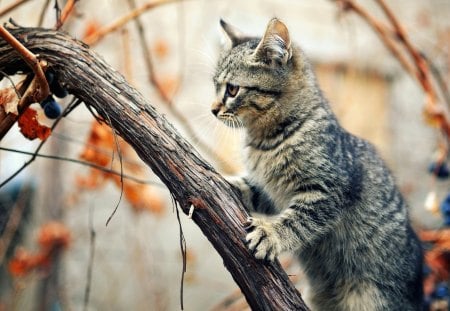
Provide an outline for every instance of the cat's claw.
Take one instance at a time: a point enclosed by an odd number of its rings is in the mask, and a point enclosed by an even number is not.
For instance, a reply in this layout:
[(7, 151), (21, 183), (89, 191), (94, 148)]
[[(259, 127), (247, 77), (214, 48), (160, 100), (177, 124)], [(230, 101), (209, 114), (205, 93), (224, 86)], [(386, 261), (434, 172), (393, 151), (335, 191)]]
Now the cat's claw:
[(281, 243), (280, 238), (273, 225), (271, 222), (262, 219), (254, 218), (249, 218), (248, 220), (249, 224), (246, 226), (246, 230), (251, 230), (246, 237), (247, 246), (257, 259), (273, 261), (280, 254), (281, 250)]
[(244, 226), (244, 230), (246, 230), (248, 232), (252, 230), (254, 226), (253, 225), (253, 218), (251, 217), (249, 217), (245, 220), (247, 221), (243, 224)]

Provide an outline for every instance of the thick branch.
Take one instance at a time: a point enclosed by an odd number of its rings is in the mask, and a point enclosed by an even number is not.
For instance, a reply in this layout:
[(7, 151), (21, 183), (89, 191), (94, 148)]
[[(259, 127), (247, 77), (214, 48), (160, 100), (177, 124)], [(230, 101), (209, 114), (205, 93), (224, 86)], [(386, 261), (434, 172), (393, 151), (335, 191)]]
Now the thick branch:
[[(121, 76), (85, 45), (60, 32), (43, 29), (16, 28), (9, 31), (29, 49), (47, 61), (67, 90), (93, 108), (106, 120), (111, 120), (112, 126), (125, 140), (133, 146), (139, 155), (165, 183), (184, 212), (188, 212), (190, 205), (195, 205), (195, 211), (192, 219), (200, 228), (222, 257), (225, 265), (244, 294), (250, 306), (255, 310), (307, 310), (298, 292), (278, 263), (273, 264), (257, 262), (248, 251), (244, 243), (245, 232), (242, 225), (247, 216), (238, 197), (227, 182), (206, 162), (196, 153), (191, 145), (135, 90)], [(23, 61), (5, 41), (0, 40), (0, 70), (6, 72), (31, 71)]]

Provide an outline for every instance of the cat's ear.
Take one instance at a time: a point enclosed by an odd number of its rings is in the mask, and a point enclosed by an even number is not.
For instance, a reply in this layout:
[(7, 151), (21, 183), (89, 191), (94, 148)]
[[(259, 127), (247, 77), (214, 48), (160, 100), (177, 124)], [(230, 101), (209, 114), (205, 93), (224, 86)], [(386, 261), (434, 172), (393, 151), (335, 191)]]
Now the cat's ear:
[(251, 38), (250, 37), (246, 35), (238, 29), (235, 27), (227, 23), (222, 19), (220, 19), (220, 24), (222, 28), (226, 34), (230, 42), (230, 44), (229, 48), (232, 48), (236, 46), (249, 40)]
[(268, 24), (266, 31), (263, 37), (259, 43), (254, 53), (255, 59), (271, 65), (282, 65), (286, 64), (291, 57), (292, 53), (291, 42), (288, 30), (285, 24), (276, 18), (273, 18)]

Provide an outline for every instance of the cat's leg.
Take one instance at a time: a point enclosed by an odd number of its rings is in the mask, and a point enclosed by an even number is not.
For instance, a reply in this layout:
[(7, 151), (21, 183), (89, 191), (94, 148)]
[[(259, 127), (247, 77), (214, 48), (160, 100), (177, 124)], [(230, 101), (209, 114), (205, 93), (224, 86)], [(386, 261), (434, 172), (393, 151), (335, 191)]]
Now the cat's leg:
[(240, 192), (242, 200), (246, 209), (250, 213), (254, 212), (271, 215), (277, 212), (273, 203), (267, 194), (263, 191), (261, 187), (252, 182), (249, 177), (232, 176), (234, 177), (226, 177), (227, 181), (231, 183)]
[(246, 237), (248, 243), (248, 247), (253, 251), (256, 258), (272, 260), (284, 251), (288, 251), (301, 250), (304, 246), (309, 245), (331, 230), (338, 219), (340, 214), (336, 204), (327, 193), (320, 190), (317, 189), (299, 193), (294, 196), (288, 208), (278, 215), (269, 219), (250, 218), (246, 228), (249, 232)]

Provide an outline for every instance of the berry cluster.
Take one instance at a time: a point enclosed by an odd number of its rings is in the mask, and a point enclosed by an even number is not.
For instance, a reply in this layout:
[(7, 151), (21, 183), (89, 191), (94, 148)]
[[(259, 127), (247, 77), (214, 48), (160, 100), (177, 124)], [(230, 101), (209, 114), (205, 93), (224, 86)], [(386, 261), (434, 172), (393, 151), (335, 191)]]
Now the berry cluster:
[(68, 92), (58, 81), (56, 77), (54, 71), (48, 70), (45, 74), (48, 83), (51, 91), (53, 95), (50, 95), (40, 103), (40, 104), (43, 109), (46, 116), (51, 119), (57, 119), (61, 114), (61, 107), (59, 103), (54, 99), (54, 95), (59, 98), (63, 98), (67, 96)]
[(437, 178), (440, 179), (445, 179), (449, 178), (450, 174), (450, 171), (448, 166), (446, 162), (432, 162), (429, 166), (428, 171), (432, 174)]
[[(448, 179), (450, 176), (450, 170), (448, 166), (447, 162), (443, 161), (438, 162), (437, 160), (436, 162), (432, 162), (429, 166), (428, 171), (432, 174), (438, 179), (443, 180)], [(450, 226), (450, 192), (445, 199), (441, 202), (440, 208), (442, 215), (444, 219), (444, 223), (446, 226)]]
[[(443, 281), (449, 276), (443, 271), (447, 270), (444, 263), (448, 262), (450, 254), (448, 252), (448, 248), (441, 248), (442, 256), (437, 257), (429, 256), (431, 258), (438, 258), (438, 266), (442, 271), (438, 272), (445, 274), (436, 278), (436, 268), (432, 269), (426, 265), (424, 267), (424, 275), (425, 281), (430, 275), (433, 285), (433, 291), (425, 297), (423, 310), (450, 310), (450, 296), (449, 285), (447, 281)], [(446, 161), (435, 161), (429, 165), (428, 170), (437, 180), (447, 180), (450, 176), (450, 170)], [(440, 204), (440, 211), (444, 221), (445, 228), (439, 230), (444, 233), (450, 225), (450, 192)], [(434, 261), (427, 260), (428, 265)], [(427, 252), (429, 254), (434, 250), (432, 249)], [(437, 246), (436, 249), (440, 249)]]
[(441, 282), (436, 285), (436, 286), (433, 292), (430, 296), (426, 297), (425, 298), (424, 303), (423, 310), (448, 310), (449, 306), (450, 306), (449, 301), (450, 303), (450, 294), (448, 286), (449, 285), (445, 282)]

